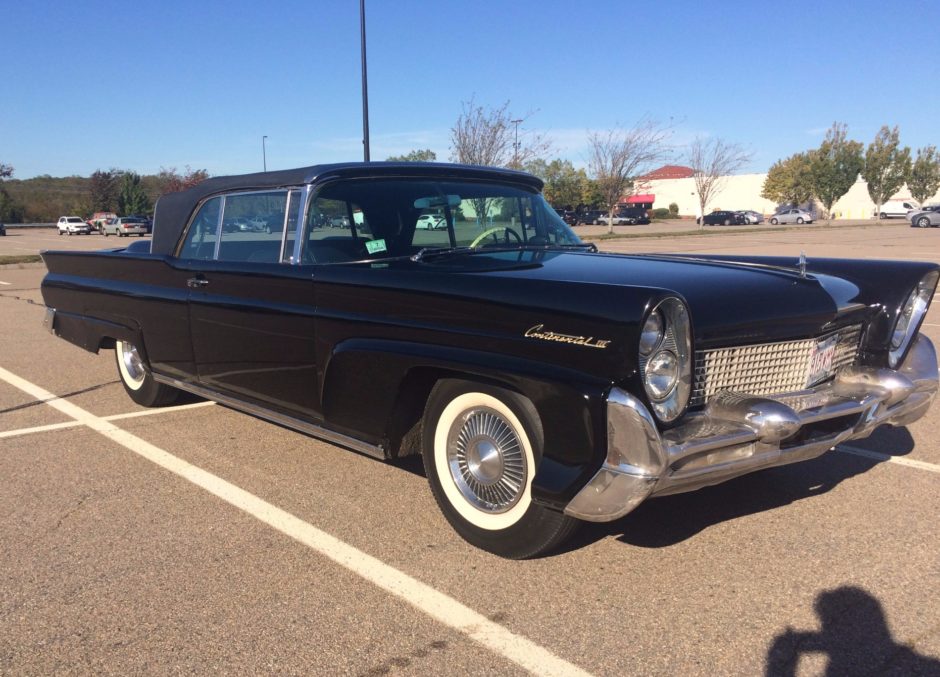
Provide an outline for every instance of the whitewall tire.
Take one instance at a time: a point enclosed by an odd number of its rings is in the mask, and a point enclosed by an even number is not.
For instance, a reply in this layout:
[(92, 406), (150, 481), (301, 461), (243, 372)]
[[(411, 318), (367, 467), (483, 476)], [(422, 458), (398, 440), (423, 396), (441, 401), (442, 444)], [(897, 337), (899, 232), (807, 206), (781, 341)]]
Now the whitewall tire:
[(176, 401), (180, 391), (173, 388), (157, 382), (153, 377), (148, 367), (144, 362), (135, 346), (131, 343), (123, 341), (115, 341), (115, 354), (119, 376), (126, 392), (134, 402), (143, 406), (151, 407), (164, 406), (171, 404)]
[(449, 379), (440, 381), (431, 392), (426, 408), (423, 429), (423, 460), (431, 489), (442, 512), (461, 537), (476, 546), (502, 556), (517, 559), (537, 556), (557, 546), (574, 531), (579, 521), (532, 501), (532, 485), (541, 455), (543, 433), (537, 412), (529, 400), (518, 393), (486, 384)]

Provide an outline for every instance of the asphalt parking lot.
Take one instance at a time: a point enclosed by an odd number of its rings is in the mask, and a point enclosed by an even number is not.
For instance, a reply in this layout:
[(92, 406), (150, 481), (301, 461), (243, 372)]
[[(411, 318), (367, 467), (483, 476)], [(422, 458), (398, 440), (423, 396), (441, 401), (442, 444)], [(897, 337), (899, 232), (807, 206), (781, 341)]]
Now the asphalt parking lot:
[[(810, 462), (768, 470), (692, 493), (651, 500), (619, 522), (586, 526), (562, 552), (534, 561), (509, 562), (472, 548), (457, 537), (436, 508), (419, 463), (384, 464), (213, 404), (192, 400), (178, 407), (146, 411), (126, 398), (110, 352), (95, 356), (50, 335), (42, 327), (41, 266), (0, 268), (0, 674), (158, 674), (191, 672), (380, 675), (388, 674), (813, 675), (940, 675), (940, 401), (925, 418), (904, 429), (883, 429)], [(753, 253), (940, 261), (940, 231), (913, 229), (900, 223), (873, 227), (751, 232), (725, 230), (686, 236), (615, 240), (599, 243), (607, 251)], [(32, 253), (49, 248), (104, 248), (136, 241), (12, 229), (0, 242), (0, 255)], [(940, 346), (940, 311), (934, 304), (923, 331)]]

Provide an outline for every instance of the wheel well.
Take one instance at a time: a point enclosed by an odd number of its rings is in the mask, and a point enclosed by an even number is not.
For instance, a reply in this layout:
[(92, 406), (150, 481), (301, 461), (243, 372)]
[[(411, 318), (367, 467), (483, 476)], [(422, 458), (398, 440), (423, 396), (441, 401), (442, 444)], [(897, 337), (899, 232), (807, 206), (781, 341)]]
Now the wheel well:
[(406, 374), (399, 387), (398, 394), (387, 427), (388, 453), (392, 459), (421, 454), (422, 422), (426, 405), (432, 390), (439, 381), (447, 379), (454, 379), (487, 384), (518, 392), (512, 385), (479, 375), (431, 367), (420, 367), (411, 370)]

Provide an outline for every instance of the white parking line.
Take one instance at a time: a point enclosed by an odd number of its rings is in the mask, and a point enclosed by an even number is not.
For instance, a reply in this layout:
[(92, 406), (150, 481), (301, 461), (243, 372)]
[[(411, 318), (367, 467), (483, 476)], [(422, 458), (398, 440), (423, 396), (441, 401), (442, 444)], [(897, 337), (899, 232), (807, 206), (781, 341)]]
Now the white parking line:
[(3, 281), (0, 281), (0, 285), (9, 286), (13, 283), (11, 283)]
[[(112, 421), (166, 413), (215, 405), (215, 402), (207, 401), (169, 407), (150, 409), (101, 417), (106, 421)], [(64, 422), (0, 432), (0, 439), (69, 428), (84, 425), (81, 421), (75, 420)]]
[(940, 465), (933, 464), (906, 458), (894, 456), (847, 445), (839, 445), (836, 449), (843, 452), (880, 461), (892, 463), (940, 474)]
[(318, 529), (312, 525), (248, 492), (115, 426), (109, 422), (0, 367), (0, 379), (36, 398), (142, 457), (192, 483), (333, 561), (406, 602), (443, 624), (466, 635), (491, 650), (535, 674), (544, 675), (589, 675), (585, 671), (557, 656), (548, 650), (492, 621), (449, 596)]

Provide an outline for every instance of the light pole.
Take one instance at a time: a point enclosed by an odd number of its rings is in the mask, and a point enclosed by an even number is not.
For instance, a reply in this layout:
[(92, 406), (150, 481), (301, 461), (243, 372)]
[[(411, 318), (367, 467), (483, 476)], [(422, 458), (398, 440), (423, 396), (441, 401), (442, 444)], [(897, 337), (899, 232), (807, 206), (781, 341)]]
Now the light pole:
[(518, 132), (518, 128), (519, 124), (524, 120), (522, 119), (517, 119), (509, 121), (514, 125), (514, 141), (513, 168), (518, 170), (518, 155), (519, 151)]
[(365, 10), (365, 0), (360, 0), (361, 45), (361, 66), (362, 70), (361, 79), (362, 84), (363, 118), (363, 142), (364, 162), (370, 162), (370, 156), (368, 109), (367, 74), (366, 45)]
[(266, 143), (267, 135), (262, 136), (263, 161), (263, 171), (266, 172)]

